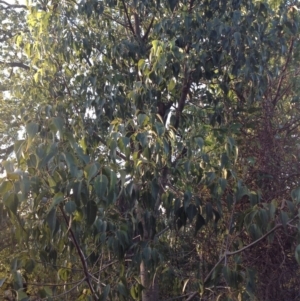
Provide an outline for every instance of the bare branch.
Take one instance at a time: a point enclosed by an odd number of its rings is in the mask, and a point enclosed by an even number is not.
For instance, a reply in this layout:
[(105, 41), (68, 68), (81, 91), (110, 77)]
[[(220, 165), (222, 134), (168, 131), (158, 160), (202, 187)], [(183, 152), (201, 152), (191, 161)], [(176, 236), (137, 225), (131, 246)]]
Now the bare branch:
[(0, 64), (3, 64), (9, 67), (16, 67), (21, 68), (26, 70), (30, 70), (30, 67), (20, 62), (6, 62), (0, 61)]
[[(82, 282), (85, 281), (86, 281), (92, 294), (92, 296), (95, 301), (98, 300), (94, 289), (91, 283), (90, 279), (90, 275), (85, 258), (81, 248), (80, 247), (77, 240), (75, 235), (72, 229), (70, 227), (69, 232), (71, 236), (71, 239), (76, 249), (78, 254), (81, 261), (85, 276), (85, 277)], [(59, 207), (65, 221), (66, 225), (70, 225), (69, 224), (68, 218), (62, 206)]]
[(146, 31), (143, 37), (141, 38), (145, 41), (146, 41), (150, 32), (151, 28), (152, 28), (155, 17), (153, 16), (149, 26)]
[(134, 36), (136, 36), (136, 34), (131, 22), (128, 12), (126, 5), (124, 0), (122, 0), (122, 1), (124, 8), (125, 12), (128, 22), (130, 29)]
[[(78, 283), (70, 289), (58, 295), (52, 296), (50, 297), (54, 299), (59, 298), (68, 294), (78, 287), (81, 284), (87, 279), (83, 278), (82, 280), (78, 281)], [(46, 300), (44, 301), (48, 300), (48, 297), (40, 300)]]
[(184, 109), (186, 103), (186, 99), (190, 89), (191, 84), (187, 74), (186, 73), (185, 77), (181, 93), (181, 96), (179, 100), (178, 105), (176, 112), (176, 117), (175, 126), (174, 124), (175, 129), (178, 129), (181, 116), (182, 113)]
[(1, 0), (0, 0), (0, 4), (6, 5), (6, 7), (2, 7), (6, 10), (7, 9), (19, 9), (17, 8), (23, 9), (27, 9), (27, 6), (25, 5), (11, 4), (5, 1)]

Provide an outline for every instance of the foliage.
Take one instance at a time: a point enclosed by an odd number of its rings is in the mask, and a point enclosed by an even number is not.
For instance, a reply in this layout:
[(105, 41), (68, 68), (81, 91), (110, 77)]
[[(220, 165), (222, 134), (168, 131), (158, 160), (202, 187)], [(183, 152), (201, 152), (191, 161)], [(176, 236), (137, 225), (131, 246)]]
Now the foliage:
[[(0, 0), (2, 11), (13, 11), (7, 18), (12, 22), (8, 30), (16, 28), (19, 33), (7, 35), (9, 48), (5, 51), (21, 59), (16, 66), (8, 56), (2, 76), (9, 92), (0, 105), (14, 103), (5, 110), (7, 124), (15, 130), (4, 143), (2, 164), (7, 174), (1, 179), (0, 195), (17, 241), (17, 246), (8, 273), (0, 282), (18, 300), (29, 300), (28, 294), (42, 299), (99, 300), (165, 300), (179, 296), (188, 300), (199, 297), (205, 300), (296, 300), (299, 289), (296, 279), (299, 275), (298, 216), (299, 193), (298, 172), (298, 56), (298, 4), (257, 1), (160, 1), (104, 1), (33, 2), (19, 11)], [(16, 24), (15, 14), (26, 17), (26, 23)], [(0, 130), (6, 138), (8, 130), (3, 126)], [(9, 72), (17, 67), (23, 72)], [(13, 151), (6, 144), (14, 142)], [(17, 129), (23, 129), (18, 137)]]

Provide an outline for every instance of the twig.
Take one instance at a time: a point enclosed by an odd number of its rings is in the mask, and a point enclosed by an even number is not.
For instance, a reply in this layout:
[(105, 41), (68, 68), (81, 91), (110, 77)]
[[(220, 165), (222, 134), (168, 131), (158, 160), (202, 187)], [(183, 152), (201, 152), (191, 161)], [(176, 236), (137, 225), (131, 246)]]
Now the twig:
[(34, 283), (26, 282), (27, 285), (34, 286), (48, 286), (46, 287), (61, 286), (72, 285), (80, 283), (82, 280), (77, 281), (79, 280), (73, 282), (60, 284), (46, 283)]
[(147, 39), (153, 24), (155, 17), (153, 16), (149, 26), (146, 31), (143, 37), (142, 38), (143, 41), (146, 41)]
[[(81, 284), (87, 279), (84, 278), (77, 283), (77, 284), (67, 291), (65, 291), (65, 292), (55, 296), (51, 296), (52, 300), (53, 299), (59, 298), (68, 294), (78, 287)], [(45, 297), (47, 298), (40, 299), (43, 300), (48, 300), (49, 297)]]
[[(90, 280), (90, 275), (85, 258), (83, 253), (78, 243), (74, 233), (72, 229), (69, 229), (69, 232), (71, 236), (71, 239), (75, 247), (80, 258), (82, 264), (85, 277), (84, 281), (86, 281), (89, 287), (92, 294), (93, 299), (96, 301), (97, 299), (95, 292)], [(69, 224), (68, 219), (68, 218), (62, 207), (63, 206), (59, 206), (60, 210), (67, 225)]]
[(30, 67), (20, 62), (11, 62), (7, 63), (7, 62), (0, 61), (0, 64), (4, 64), (10, 67), (17, 67), (22, 68), (26, 70), (30, 70)]
[(154, 239), (156, 239), (170, 229), (170, 227), (168, 226), (155, 235)]
[(3, 4), (7, 6), (3, 8), (5, 9), (9, 9), (9, 8), (13, 9), (18, 8), (27, 9), (27, 6), (25, 5), (12, 4), (5, 2), (7, 1), (0, 0), (0, 4)]
[(125, 4), (125, 1), (123, 0), (122, 1), (124, 8), (125, 12), (129, 25), (130, 29), (134, 36), (136, 36), (136, 34), (133, 27), (128, 13), (127, 8)]

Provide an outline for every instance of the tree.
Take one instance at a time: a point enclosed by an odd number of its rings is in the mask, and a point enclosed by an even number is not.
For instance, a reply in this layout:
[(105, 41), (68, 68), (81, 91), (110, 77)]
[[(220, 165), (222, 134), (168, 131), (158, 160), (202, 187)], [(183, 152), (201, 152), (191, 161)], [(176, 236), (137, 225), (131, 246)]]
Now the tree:
[[(22, 139), (14, 137), (14, 157), (9, 160), (10, 149), (5, 151), (6, 159), (2, 163), (6, 170), (0, 189), (3, 203), (8, 211), (20, 247), (27, 251), (16, 255), (11, 266), (11, 277), (0, 281), (13, 286), (19, 301), (27, 299), (22, 283), (27, 279), (27, 293), (44, 298), (66, 298), (67, 293), (80, 300), (163, 300), (183, 295), (189, 300), (200, 297), (205, 301), (214, 298), (251, 300), (256, 297), (279, 298), (279, 294), (266, 292), (270, 285), (260, 284), (265, 272), (253, 273), (259, 262), (251, 259), (262, 254), (267, 238), (272, 251), (280, 247), (284, 254), (290, 254), (282, 243), (288, 235), (294, 237), (289, 242), (296, 256), (288, 259), (291, 264), (298, 260), (297, 231), (299, 192), (297, 177), (291, 167), (296, 150), (294, 140), (298, 141), (297, 116), (297, 90), (291, 90), (298, 85), (298, 21), (297, 4), (239, 1), (230, 3), (215, 1), (112, 1), (38, 2), (28, 7), (27, 24), (14, 40), (20, 53), (26, 54), (21, 63), (25, 72), (12, 87), (9, 95), (21, 108), (16, 117), (24, 128)], [(50, 273), (59, 275), (59, 283), (43, 283), (36, 278), (42, 268), (39, 263), (52, 269)], [(290, 290), (291, 282), (285, 281), (280, 298), (287, 286), (295, 301), (298, 289)], [(37, 291), (33, 288), (42, 283), (44, 288)]]

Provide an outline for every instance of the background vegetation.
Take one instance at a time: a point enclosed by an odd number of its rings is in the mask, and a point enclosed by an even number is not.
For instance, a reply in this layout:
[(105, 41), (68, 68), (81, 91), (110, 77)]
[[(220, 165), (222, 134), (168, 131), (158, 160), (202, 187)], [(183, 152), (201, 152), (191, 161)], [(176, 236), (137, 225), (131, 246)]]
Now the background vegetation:
[(299, 17), (297, 1), (140, 0), (33, 1), (25, 5), (13, 4), (0, 0), (1, 82), (0, 115), (1, 158), (0, 203), (1, 244), (0, 249), (0, 294), (6, 300), (140, 300), (144, 301), (171, 300), (299, 300), (300, 253), (299, 234), (300, 171), (299, 156)]

